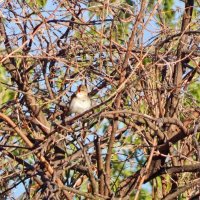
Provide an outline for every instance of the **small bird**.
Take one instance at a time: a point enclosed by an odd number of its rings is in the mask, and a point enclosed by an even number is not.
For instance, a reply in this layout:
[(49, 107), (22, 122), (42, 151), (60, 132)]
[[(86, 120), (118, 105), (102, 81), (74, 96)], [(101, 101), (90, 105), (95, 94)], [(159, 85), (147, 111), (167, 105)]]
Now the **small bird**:
[(86, 86), (84, 85), (80, 85), (78, 88), (78, 89), (75, 95), (73, 96), (75, 97), (72, 97), (69, 108), (71, 113), (75, 113), (80, 114), (90, 109), (92, 105), (92, 102), (89, 96), (88, 95), (88, 91)]

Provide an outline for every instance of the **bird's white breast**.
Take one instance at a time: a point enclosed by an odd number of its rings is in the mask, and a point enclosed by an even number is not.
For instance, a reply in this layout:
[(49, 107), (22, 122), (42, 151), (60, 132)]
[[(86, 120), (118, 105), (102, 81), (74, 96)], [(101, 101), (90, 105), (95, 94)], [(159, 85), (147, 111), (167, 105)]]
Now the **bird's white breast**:
[(91, 108), (91, 101), (89, 97), (87, 96), (83, 97), (83, 95), (81, 98), (77, 97), (74, 97), (71, 102), (70, 106), (70, 110), (72, 113), (76, 113), (80, 114)]

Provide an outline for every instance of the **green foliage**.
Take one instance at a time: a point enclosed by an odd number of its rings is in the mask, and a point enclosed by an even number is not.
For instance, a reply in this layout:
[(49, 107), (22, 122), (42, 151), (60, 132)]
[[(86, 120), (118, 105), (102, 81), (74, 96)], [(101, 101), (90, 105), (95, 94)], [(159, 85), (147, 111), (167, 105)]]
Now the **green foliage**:
[[(173, 8), (174, 4), (174, 0), (163, 0), (162, 2), (162, 6), (160, 7), (161, 9), (160, 11), (165, 24), (167, 24), (169, 26), (173, 26), (173, 21), (175, 16), (175, 12)], [(149, 0), (148, 6), (150, 10), (153, 9), (153, 8), (157, 2), (158, 1), (153, 0)], [(157, 18), (159, 19), (158, 15)]]
[[(140, 192), (139, 197), (138, 199), (141, 200), (152, 200), (152, 197), (149, 191), (143, 188), (142, 188)], [(130, 196), (130, 200), (134, 200), (135, 198), (136, 191), (133, 191)]]
[(126, 24), (120, 23), (122, 24), (117, 24), (114, 29), (113, 34), (114, 35), (112, 35), (115, 41), (119, 41), (120, 44), (124, 44), (126, 37), (128, 34), (128, 24)]
[(143, 59), (143, 63), (145, 66), (152, 62), (152, 59), (150, 57), (146, 57)]
[(15, 92), (13, 90), (9, 89), (9, 85), (11, 85), (11, 80), (9, 76), (8, 77), (5, 70), (1, 65), (0, 68), (0, 105), (1, 105), (9, 101), (10, 100), (14, 99), (15, 95)]
[(195, 82), (191, 84), (190, 83), (188, 90), (189, 92), (192, 96), (198, 105), (200, 105), (200, 82)]
[(147, 110), (147, 106), (145, 102), (141, 102), (139, 109), (140, 112), (145, 114), (148, 109)]
[[(95, 1), (90, 1), (90, 3), (89, 4), (91, 13), (89, 13), (90, 16), (90, 14), (95, 12), (97, 14), (95, 15), (96, 19), (116, 18), (118, 20), (114, 20), (114, 22), (112, 26), (112, 32), (110, 32), (111, 28), (109, 23), (108, 26), (105, 22), (103, 29), (104, 33), (104, 35), (110, 34), (111, 33), (113, 39), (121, 44), (124, 44), (128, 38), (129, 33), (129, 29), (128, 28), (130, 24), (130, 22), (125, 22), (131, 15), (130, 11), (133, 12), (134, 10), (134, 6), (133, 1), (129, 0), (121, 0), (120, 2), (115, 0), (113, 0), (110, 2), (113, 6), (113, 10), (115, 14), (113, 16), (113, 12), (109, 12), (111, 11), (106, 9), (105, 8), (102, 4), (98, 3)], [(118, 8), (118, 9), (115, 8), (119, 7)]]
[(152, 8), (155, 2), (155, 0), (149, 0), (148, 5), (148, 7)]
[(133, 6), (133, 1), (131, 0), (126, 0), (126, 3), (132, 6)]
[[(127, 177), (131, 175), (132, 174), (132, 170), (129, 163), (125, 161), (123, 161), (124, 159), (122, 161), (122, 157), (125, 157), (123, 156), (119, 156), (116, 152), (112, 157), (112, 172), (113, 176), (112, 174), (113, 186), (112, 186), (115, 192), (119, 186), (120, 181), (125, 179)], [(124, 150), (122, 154), (124, 154), (125, 155), (126, 153)]]
[(142, 189), (140, 193), (139, 198), (141, 200), (151, 200), (152, 198), (151, 194), (145, 189)]
[(37, 5), (40, 7), (44, 7), (46, 5), (47, 1), (48, 0), (36, 0)]
[(157, 188), (160, 189), (162, 189), (162, 186), (161, 177), (156, 177)]
[(127, 136), (129, 137), (125, 137), (124, 143), (127, 144), (131, 144), (132, 142), (133, 136), (131, 135)]
[(161, 199), (162, 195), (162, 184), (161, 177), (160, 176), (156, 177), (154, 180), (153, 178), (152, 185), (154, 193), (155, 200), (156, 199)]
[(174, 0), (163, 0), (163, 9), (165, 21), (166, 23), (170, 24), (174, 17), (175, 13), (173, 10), (173, 8), (172, 8), (174, 4)]
[(26, 1), (29, 5), (29, 6), (33, 7), (36, 6), (40, 8), (44, 7), (46, 5), (47, 1), (48, 0), (36, 0), (34, 3), (30, 0), (26, 0)]
[(169, 174), (166, 174), (165, 177), (167, 185), (167, 189), (166, 187), (167, 194), (171, 189), (172, 183), (171, 181), (171, 178)]

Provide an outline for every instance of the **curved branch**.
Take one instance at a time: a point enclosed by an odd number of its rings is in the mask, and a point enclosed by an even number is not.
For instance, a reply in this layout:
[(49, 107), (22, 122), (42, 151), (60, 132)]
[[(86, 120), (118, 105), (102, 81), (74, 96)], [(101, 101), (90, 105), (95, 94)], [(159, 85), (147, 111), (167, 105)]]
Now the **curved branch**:
[(187, 184), (186, 186), (177, 188), (178, 189), (174, 192), (170, 193), (165, 197), (164, 196), (163, 200), (173, 200), (173, 199), (189, 189), (193, 187), (198, 186), (200, 185), (200, 178), (196, 180), (191, 183)]
[[(17, 133), (30, 148), (34, 147), (33, 143), (27, 138), (26, 133), (25, 134), (22, 130), (21, 131), (18, 127), (11, 119), (4, 114), (2, 113), (0, 113), (0, 118), (7, 122)], [(37, 153), (36, 155), (39, 160), (44, 164), (48, 172), (52, 175), (54, 174), (54, 170), (47, 161), (41, 154)], [(56, 181), (59, 187), (62, 187), (63, 185), (62, 181), (58, 178), (56, 178)], [(71, 199), (70, 195), (66, 192), (64, 190), (64, 193), (67, 198), (67, 199)]]
[(186, 172), (199, 172), (200, 170), (200, 164), (198, 163), (199, 164), (190, 165), (180, 166), (166, 167), (162, 167), (157, 173), (153, 174), (150, 176), (149, 177), (149, 178), (145, 180), (145, 183), (149, 181), (158, 176), (165, 174), (183, 173)]

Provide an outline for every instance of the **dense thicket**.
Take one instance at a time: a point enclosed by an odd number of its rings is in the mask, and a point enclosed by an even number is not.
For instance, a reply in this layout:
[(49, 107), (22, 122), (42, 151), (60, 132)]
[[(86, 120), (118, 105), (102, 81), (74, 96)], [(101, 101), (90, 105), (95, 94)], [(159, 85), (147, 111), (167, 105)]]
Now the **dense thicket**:
[[(106, 1), (69, 0), (61, 1), (31, 1), (9, 0), (1, 3), (0, 20), (0, 119), (0, 199), (7, 199), (12, 197), (22, 199), (168, 199), (181, 198), (194, 199), (199, 195), (200, 179), (199, 175), (200, 167), (200, 148), (199, 144), (200, 130), (200, 84), (199, 80), (200, 68), (200, 31), (199, 22), (200, 0), (170, 1), (163, 0), (139, 1), (120, 0)], [(80, 84), (86, 84), (94, 103), (91, 109), (82, 114), (74, 115), (69, 113), (68, 107), (71, 96)]]

